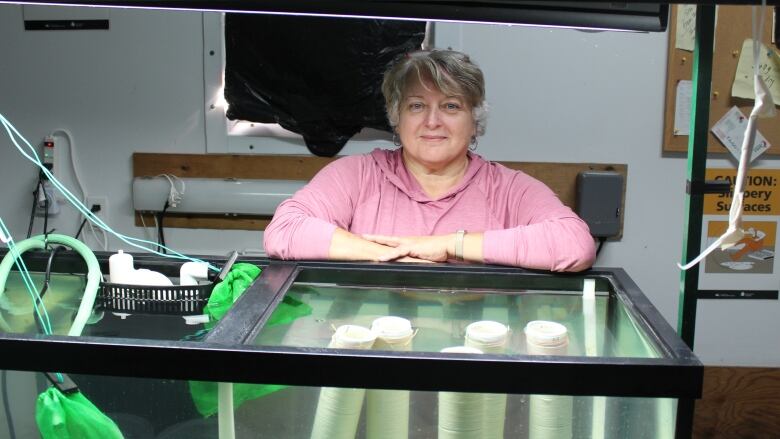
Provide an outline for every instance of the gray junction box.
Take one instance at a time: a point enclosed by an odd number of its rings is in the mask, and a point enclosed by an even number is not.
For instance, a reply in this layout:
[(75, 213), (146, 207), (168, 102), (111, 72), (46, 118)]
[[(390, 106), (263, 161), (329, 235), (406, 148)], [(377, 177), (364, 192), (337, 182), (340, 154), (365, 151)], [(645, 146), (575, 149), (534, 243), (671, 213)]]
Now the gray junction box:
[(620, 231), (621, 204), (623, 191), (623, 176), (617, 172), (599, 171), (580, 172), (577, 177), (577, 186), (576, 209), (579, 216), (588, 224), (592, 236), (599, 238), (606, 238), (619, 235)]

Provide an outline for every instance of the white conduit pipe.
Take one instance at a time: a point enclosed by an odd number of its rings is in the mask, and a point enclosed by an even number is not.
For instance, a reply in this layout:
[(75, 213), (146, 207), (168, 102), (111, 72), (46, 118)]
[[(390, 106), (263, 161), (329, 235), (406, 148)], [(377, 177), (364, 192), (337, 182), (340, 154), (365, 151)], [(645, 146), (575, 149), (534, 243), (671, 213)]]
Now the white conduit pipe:
[[(563, 439), (572, 437), (573, 400), (572, 396), (548, 395), (530, 395), (529, 402), (529, 439)], [(527, 352), (530, 355), (566, 355), (568, 351), (568, 337), (566, 327), (556, 322), (542, 321), (531, 321), (525, 328)]]
[[(478, 393), (444, 392), (439, 392), (438, 439), (484, 439), (483, 433), (484, 405), (484, 394)], [(460, 346), (442, 349), (442, 353), (483, 353), (479, 350), (471, 347)]]
[[(467, 326), (464, 345), (478, 349), (487, 354), (502, 354), (506, 352), (506, 347), (509, 337), (508, 327), (498, 322), (492, 321), (478, 321)], [(483, 439), (503, 439), (507, 399), (507, 394), (484, 394), (483, 433)]]
[[(597, 341), (597, 324), (595, 294), (595, 279), (585, 279), (583, 282), (583, 306), (585, 349), (585, 356), (594, 357), (599, 355)], [(592, 398), (591, 433), (591, 439), (603, 439), (605, 435), (606, 407), (606, 398), (602, 396), (596, 396)]]
[[(311, 439), (354, 439), (355, 437), (365, 394), (365, 389), (336, 388), (322, 387), (320, 394), (311, 435)], [(375, 342), (376, 336), (369, 328), (353, 325), (345, 325), (338, 327), (328, 347), (346, 349), (370, 349)]]
[(235, 437), (234, 415), (233, 398), (233, 384), (220, 382), (218, 385), (218, 429), (219, 439), (234, 439)]
[[(366, 394), (367, 415), (366, 424), (366, 439), (408, 439), (409, 423), (409, 412), (410, 392), (405, 390), (389, 390), (369, 389)], [(386, 316), (375, 319), (372, 323), (371, 330), (376, 334), (377, 338), (373, 346), (375, 350), (412, 351), (412, 340), (415, 333), (409, 320), (400, 317)]]

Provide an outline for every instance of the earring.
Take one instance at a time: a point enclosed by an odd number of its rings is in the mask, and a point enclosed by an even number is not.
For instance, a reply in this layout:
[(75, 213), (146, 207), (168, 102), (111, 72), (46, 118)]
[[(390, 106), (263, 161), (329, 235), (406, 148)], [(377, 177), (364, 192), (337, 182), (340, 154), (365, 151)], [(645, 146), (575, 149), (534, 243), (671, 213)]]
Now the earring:
[(401, 146), (401, 143), (398, 135), (397, 132), (394, 132), (393, 135), (393, 144), (396, 146)]
[(471, 139), (470, 145), (468, 149), (473, 152), (474, 150), (475, 152), (478, 146), (478, 140), (475, 134)]

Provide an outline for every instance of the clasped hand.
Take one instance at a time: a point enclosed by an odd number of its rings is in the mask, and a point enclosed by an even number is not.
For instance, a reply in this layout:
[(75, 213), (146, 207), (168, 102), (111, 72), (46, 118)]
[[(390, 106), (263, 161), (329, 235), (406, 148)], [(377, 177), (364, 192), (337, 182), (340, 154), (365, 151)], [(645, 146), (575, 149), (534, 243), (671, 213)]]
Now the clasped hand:
[(452, 234), (446, 235), (422, 236), (403, 236), (405, 237), (364, 234), (361, 237), (366, 240), (386, 246), (390, 248), (388, 252), (379, 256), (376, 260), (384, 262), (396, 260), (402, 262), (443, 262), (447, 261), (454, 245), (454, 237)]

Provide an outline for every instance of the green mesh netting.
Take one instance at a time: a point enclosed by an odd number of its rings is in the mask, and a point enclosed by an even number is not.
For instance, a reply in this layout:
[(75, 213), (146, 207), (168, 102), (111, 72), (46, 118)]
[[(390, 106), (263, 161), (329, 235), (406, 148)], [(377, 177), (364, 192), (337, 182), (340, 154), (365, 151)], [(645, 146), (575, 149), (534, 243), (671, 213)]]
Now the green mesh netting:
[[(211, 317), (205, 328), (210, 329), (229, 311), (233, 304), (260, 274), (261, 269), (253, 264), (243, 263), (235, 263), (223, 282), (215, 286), (203, 312)], [(204, 417), (214, 415), (218, 410), (218, 382), (189, 381), (189, 390), (198, 411)], [(283, 300), (269, 318), (266, 327), (291, 323), (297, 318), (311, 314), (312, 310), (310, 306), (289, 296), (285, 296)], [(234, 408), (238, 408), (244, 402), (270, 394), (286, 387), (281, 385), (234, 383), (233, 389)]]
[(122, 439), (123, 435), (114, 422), (93, 405), (87, 398), (78, 391), (65, 395), (55, 387), (51, 387), (39, 395), (36, 404), (36, 422), (43, 439)]
[(212, 327), (227, 313), (234, 303), (261, 273), (261, 269), (253, 264), (245, 263), (235, 263), (223, 281), (215, 286), (204, 309), (204, 313), (210, 317), (207, 329)]

